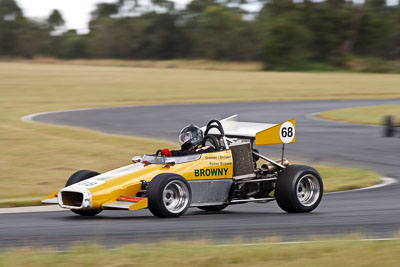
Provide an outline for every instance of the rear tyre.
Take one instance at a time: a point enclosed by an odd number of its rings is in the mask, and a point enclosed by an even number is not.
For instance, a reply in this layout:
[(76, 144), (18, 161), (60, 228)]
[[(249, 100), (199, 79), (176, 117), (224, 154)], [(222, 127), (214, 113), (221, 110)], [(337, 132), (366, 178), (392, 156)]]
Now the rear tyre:
[(158, 217), (163, 218), (167, 218), (178, 217), (182, 215), (186, 212), (190, 205), (191, 201), (191, 189), (189, 183), (182, 176), (174, 174), (166, 173), (155, 176), (149, 184), (148, 188), (146, 193), (148, 198), (148, 207), (152, 214)]
[[(71, 175), (67, 182), (65, 186), (66, 187), (79, 182), (90, 178), (99, 175), (99, 173), (94, 171), (86, 170), (80, 170)], [(103, 210), (101, 209), (97, 209), (79, 210), (71, 209), (72, 213), (78, 214), (82, 216), (94, 216), (101, 212)]]
[(220, 211), (226, 208), (228, 206), (226, 205), (216, 205), (214, 206), (205, 206), (197, 207), (200, 209), (206, 211)]
[(220, 149), (220, 145), (218, 140), (215, 136), (211, 135), (206, 135), (204, 138), (204, 145), (206, 145), (207, 141), (213, 146), (215, 150), (219, 151)]
[(297, 213), (310, 212), (318, 206), (322, 198), (323, 192), (323, 183), (320, 175), (314, 168), (303, 165), (290, 165), (281, 172), (278, 177), (275, 189), (275, 197), (280, 208), (289, 213)]

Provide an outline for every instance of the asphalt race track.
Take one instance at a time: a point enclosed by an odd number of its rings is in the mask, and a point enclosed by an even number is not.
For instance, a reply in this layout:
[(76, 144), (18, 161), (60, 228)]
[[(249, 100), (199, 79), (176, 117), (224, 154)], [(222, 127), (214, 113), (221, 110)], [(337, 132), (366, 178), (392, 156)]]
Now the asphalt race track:
[[(147, 210), (133, 212), (121, 211), (104, 211), (94, 218), (86, 218), (75, 215), (68, 211), (9, 214), (0, 214), (0, 246), (5, 247), (27, 245), (50, 245), (62, 248), (81, 242), (98, 242), (110, 246), (133, 242), (150, 242), (173, 239), (194, 239), (199, 238), (223, 240), (234, 238), (241, 238), (248, 242), (274, 237), (280, 237), (284, 240), (302, 240), (310, 237), (339, 235), (356, 232), (372, 238), (382, 238), (391, 237), (400, 230), (400, 183), (396, 183), (380, 188), (324, 195), (321, 204), (314, 212), (307, 214), (288, 214), (279, 209), (275, 202), (267, 204), (247, 204), (232, 206), (221, 212), (206, 212), (193, 208), (180, 218), (174, 219), (160, 219), (155, 217)], [(382, 127), (357, 125), (319, 120), (309, 115), (317, 112), (344, 107), (384, 104), (400, 104), (400, 100), (372, 101), (323, 101), (207, 104), (128, 107), (82, 110), (42, 114), (32, 117), (34, 121), (87, 128), (104, 132), (164, 139), (176, 141), (179, 130), (184, 126), (193, 123), (203, 127), (209, 119), (216, 118), (220, 119), (238, 113), (240, 120), (247, 121), (277, 123), (292, 118), (296, 118), (296, 143), (287, 146), (285, 157), (291, 159), (359, 167), (376, 170), (384, 176), (400, 179), (400, 138), (382, 138)], [(280, 146), (260, 148), (262, 153), (278, 157), (280, 153)], [(130, 163), (128, 158), (121, 166)], [(81, 168), (86, 169), (83, 162)]]

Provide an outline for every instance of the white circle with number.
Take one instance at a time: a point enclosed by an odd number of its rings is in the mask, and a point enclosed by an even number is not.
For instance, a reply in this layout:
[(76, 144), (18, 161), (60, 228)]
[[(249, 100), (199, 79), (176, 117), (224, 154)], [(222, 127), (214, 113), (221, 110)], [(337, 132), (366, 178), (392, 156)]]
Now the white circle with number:
[(294, 124), (288, 121), (284, 123), (283, 123), (280, 128), (280, 133), (279, 131), (281, 141), (286, 144), (292, 142), (295, 136), (295, 129)]

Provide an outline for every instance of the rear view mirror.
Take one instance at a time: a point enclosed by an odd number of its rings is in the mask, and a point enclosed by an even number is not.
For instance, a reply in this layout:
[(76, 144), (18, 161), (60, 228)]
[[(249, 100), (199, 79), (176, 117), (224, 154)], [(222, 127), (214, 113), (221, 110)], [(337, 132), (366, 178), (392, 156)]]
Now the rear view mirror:
[(169, 167), (174, 166), (176, 162), (175, 161), (174, 159), (166, 159), (165, 161), (165, 165), (162, 167), (166, 168), (164, 167)]
[(135, 163), (140, 163), (142, 161), (142, 157), (138, 156), (134, 156), (132, 159), (132, 162)]

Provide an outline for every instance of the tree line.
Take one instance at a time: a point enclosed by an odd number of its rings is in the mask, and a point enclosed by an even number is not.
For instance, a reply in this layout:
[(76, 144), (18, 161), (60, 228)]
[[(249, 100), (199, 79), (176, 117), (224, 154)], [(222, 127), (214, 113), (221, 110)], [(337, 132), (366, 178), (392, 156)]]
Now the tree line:
[[(0, 57), (26, 57), (45, 56), (69, 59), (78, 58), (156, 59), (172, 59), (176, 58), (239, 61), (261, 61), (272, 67), (289, 66), (309, 61), (329, 62), (340, 65), (349, 57), (355, 56), (385, 59), (400, 59), (400, 6), (387, 6), (385, 0), (367, 0), (362, 4), (354, 4), (350, 1), (342, 0), (327, 0), (322, 2), (282, 0), (193, 0), (183, 9), (176, 9), (173, 1), (161, 0), (151, 0), (151, 5), (144, 6), (141, 0), (120, 0), (113, 3), (101, 3), (92, 11), (88, 34), (79, 34), (74, 30), (63, 30), (65, 22), (60, 12), (56, 9), (44, 20), (34, 20), (25, 16), (15, 0), (0, 0)], [(243, 4), (250, 3), (262, 5), (260, 11), (253, 13), (244, 10)]]

